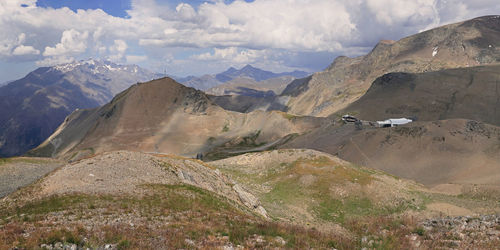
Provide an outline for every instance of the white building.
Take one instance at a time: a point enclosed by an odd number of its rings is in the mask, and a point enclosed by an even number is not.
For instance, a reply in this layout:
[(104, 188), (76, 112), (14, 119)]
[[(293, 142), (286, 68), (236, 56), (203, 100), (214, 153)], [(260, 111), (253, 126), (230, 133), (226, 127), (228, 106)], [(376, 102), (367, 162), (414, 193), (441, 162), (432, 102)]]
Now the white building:
[(412, 120), (411, 119), (403, 118), (397, 118), (395, 119), (389, 119), (382, 121), (377, 121), (378, 126), (383, 127), (394, 127), (399, 125), (403, 125), (412, 122)]

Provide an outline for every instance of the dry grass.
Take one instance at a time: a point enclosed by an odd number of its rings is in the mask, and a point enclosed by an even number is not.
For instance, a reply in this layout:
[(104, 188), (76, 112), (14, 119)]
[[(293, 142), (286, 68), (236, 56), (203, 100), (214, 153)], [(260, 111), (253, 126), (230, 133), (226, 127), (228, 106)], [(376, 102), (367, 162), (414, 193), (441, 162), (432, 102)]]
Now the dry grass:
[[(280, 223), (265, 221), (241, 210), (225, 199), (207, 191), (192, 186), (180, 185), (149, 185), (150, 193), (142, 197), (75, 194), (53, 196), (20, 204), (10, 204), (1, 208), (0, 233), (0, 249), (16, 247), (29, 249), (36, 248), (43, 244), (53, 244), (57, 242), (73, 243), (83, 247), (97, 247), (112, 243), (123, 248), (156, 248), (160, 247), (177, 248), (192, 248), (188, 239), (203, 247), (219, 247), (229, 244), (257, 247), (281, 247), (274, 239), (279, 236), (284, 239), (287, 247), (298, 248), (323, 248), (331, 246), (346, 248), (354, 243), (349, 239), (335, 235), (328, 235), (313, 229), (307, 229)], [(264, 241), (255, 241), (256, 237), (261, 237)]]
[[(38, 248), (42, 244), (53, 244), (57, 242), (70, 243), (83, 247), (96, 248), (112, 243), (120, 249), (195, 248), (218, 248), (229, 245), (239, 245), (249, 248), (289, 248), (302, 249), (311, 248), (324, 249), (328, 248), (347, 249), (359, 248), (380, 249), (415, 249), (415, 242), (419, 242), (424, 249), (429, 248), (458, 247), (463, 248), (494, 249), (500, 242), (496, 240), (478, 242), (475, 246), (471, 241), (455, 242), (456, 236), (446, 232), (424, 230), (416, 218), (394, 214), (375, 214), (362, 209), (356, 216), (344, 216), (342, 224), (349, 234), (334, 233), (280, 222), (266, 221), (242, 210), (229, 201), (212, 193), (192, 186), (182, 185), (146, 185), (150, 192), (141, 197), (73, 194), (54, 196), (23, 203), (5, 204), (0, 209), (0, 249), (20, 248), (31, 249)], [(342, 209), (351, 210), (350, 215), (354, 215), (357, 207), (373, 207), (369, 200), (362, 198), (353, 198), (337, 203), (325, 204), (325, 211), (318, 210), (318, 216), (330, 221), (328, 209), (338, 206)], [(278, 236), (284, 240), (284, 246), (277, 240)]]

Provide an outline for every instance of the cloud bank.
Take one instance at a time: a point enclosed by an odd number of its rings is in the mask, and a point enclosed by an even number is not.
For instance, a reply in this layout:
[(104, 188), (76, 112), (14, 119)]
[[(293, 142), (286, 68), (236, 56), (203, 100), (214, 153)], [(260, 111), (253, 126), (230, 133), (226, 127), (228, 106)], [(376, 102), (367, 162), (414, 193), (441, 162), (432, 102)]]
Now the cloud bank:
[[(500, 2), (496, 0), (479, 0), (475, 1), (459, 0), (257, 0), (250, 2), (237, 0), (230, 3), (226, 1), (211, 1), (195, 6), (183, 2), (173, 8), (154, 0), (132, 0), (127, 18), (114, 17), (99, 9), (73, 11), (67, 8), (56, 9), (37, 7), (36, 0), (0, 0), (0, 60), (4, 62), (30, 61), (39, 65), (51, 65), (88, 57), (105, 58), (119, 62), (140, 63), (159, 71), (166, 67), (174, 74), (205, 73), (228, 67), (250, 63), (273, 70), (286, 70), (293, 69), (320, 70), (312, 63), (315, 59), (325, 61), (323, 67), (337, 55), (355, 56), (366, 52), (381, 39), (398, 39), (411, 34), (445, 24), (484, 15), (500, 13)], [(209, 62), (220, 62), (215, 65)]]

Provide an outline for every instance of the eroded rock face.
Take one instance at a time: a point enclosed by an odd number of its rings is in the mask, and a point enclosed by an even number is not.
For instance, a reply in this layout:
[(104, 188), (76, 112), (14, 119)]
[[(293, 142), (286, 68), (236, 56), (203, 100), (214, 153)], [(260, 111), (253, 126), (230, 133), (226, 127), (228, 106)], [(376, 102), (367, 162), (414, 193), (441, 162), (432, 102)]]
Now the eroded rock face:
[(240, 185), (237, 184), (233, 185), (233, 190), (238, 194), (239, 198), (244, 205), (255, 210), (257, 213), (266, 218), (268, 217), (267, 214), (266, 210), (261, 206), (260, 202), (255, 196), (248, 192), (243, 189)]

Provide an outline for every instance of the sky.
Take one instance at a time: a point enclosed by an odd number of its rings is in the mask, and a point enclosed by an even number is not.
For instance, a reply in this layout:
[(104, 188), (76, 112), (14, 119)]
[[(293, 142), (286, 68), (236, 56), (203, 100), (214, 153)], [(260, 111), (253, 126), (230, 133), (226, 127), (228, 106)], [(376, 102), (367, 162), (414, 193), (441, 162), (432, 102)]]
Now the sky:
[(337, 56), (344, 55), (353, 57), (368, 53), (379, 40), (386, 39), (397, 40), (410, 35), (442, 25), (465, 20), (480, 16), (500, 14), (500, 1), (496, 0), (245, 0), (193, 0), (0, 0), (0, 82), (18, 79), (38, 67), (55, 65), (89, 58), (110, 60), (122, 64), (136, 64), (156, 72), (166, 72), (172, 75), (180, 76), (210, 74), (222, 71), (232, 66), (237, 68), (249, 64), (268, 70), (279, 72), (294, 70), (313, 72), (324, 70)]

